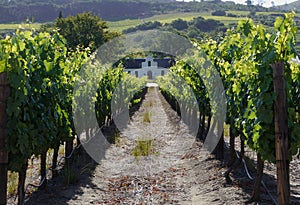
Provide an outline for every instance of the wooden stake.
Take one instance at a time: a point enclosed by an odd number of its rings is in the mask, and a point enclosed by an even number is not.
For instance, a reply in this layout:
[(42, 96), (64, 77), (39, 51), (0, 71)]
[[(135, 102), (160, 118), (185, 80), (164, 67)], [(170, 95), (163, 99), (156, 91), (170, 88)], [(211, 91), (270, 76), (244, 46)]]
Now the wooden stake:
[(285, 82), (284, 77), (284, 62), (278, 62), (271, 65), (273, 69), (274, 90), (276, 97), (274, 108), (275, 135), (276, 145), (276, 154), (277, 176), (277, 181), (278, 203), (280, 205), (285, 205), (289, 204), (290, 189), (289, 178), (289, 172), (288, 149), (288, 120), (286, 102)]
[(6, 205), (7, 203), (7, 183), (8, 163), (8, 153), (6, 149), (5, 148), (5, 140), (7, 136), (7, 115), (6, 111), (7, 103), (7, 99), (10, 93), (10, 90), (8, 81), (7, 76), (5, 72), (1, 73), (0, 74), (0, 205)]

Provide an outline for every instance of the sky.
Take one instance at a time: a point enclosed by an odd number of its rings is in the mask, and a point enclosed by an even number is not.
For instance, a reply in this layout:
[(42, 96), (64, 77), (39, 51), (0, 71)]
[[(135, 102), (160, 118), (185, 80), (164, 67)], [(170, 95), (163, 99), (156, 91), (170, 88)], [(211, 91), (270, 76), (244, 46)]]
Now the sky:
[[(263, 5), (264, 7), (268, 7), (272, 6), (271, 2), (273, 1), (274, 2), (276, 6), (281, 5), (283, 5), (287, 3), (291, 3), (296, 1), (298, 0), (264, 0), (265, 3)], [(236, 3), (245, 4), (245, 1), (247, 0), (221, 0), (224, 1), (234, 1)], [(258, 4), (256, 3), (260, 0), (252, 0), (253, 4)], [(193, 1), (191, 0), (183, 0), (186, 1)]]

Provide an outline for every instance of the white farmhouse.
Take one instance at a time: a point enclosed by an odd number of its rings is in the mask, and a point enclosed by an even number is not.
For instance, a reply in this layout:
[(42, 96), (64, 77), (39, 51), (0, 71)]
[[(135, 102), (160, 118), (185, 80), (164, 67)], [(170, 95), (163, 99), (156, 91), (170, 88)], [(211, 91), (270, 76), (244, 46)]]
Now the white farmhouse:
[(175, 64), (174, 60), (170, 58), (158, 59), (152, 58), (149, 54), (146, 58), (130, 59), (126, 59), (124, 65), (125, 69), (124, 71), (129, 73), (130, 74), (139, 78), (144, 76), (148, 76), (148, 79), (154, 79), (158, 76), (162, 76), (169, 72), (169, 68)]

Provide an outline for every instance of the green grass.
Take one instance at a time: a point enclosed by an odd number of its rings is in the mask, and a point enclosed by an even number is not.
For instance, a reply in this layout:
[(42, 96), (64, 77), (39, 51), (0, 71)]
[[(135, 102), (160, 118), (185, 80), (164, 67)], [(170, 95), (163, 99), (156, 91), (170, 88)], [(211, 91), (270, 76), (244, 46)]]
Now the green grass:
[(145, 21), (158, 21), (162, 23), (169, 23), (176, 19), (180, 18), (186, 21), (189, 21), (196, 17), (197, 17), (205, 15), (209, 15), (209, 13), (189, 12), (183, 12), (179, 13), (172, 13), (168, 14), (156, 15), (152, 17), (145, 19)]
[(126, 19), (128, 20), (114, 21), (109, 21), (107, 22), (109, 27), (111, 30), (120, 32), (127, 28), (134, 27), (145, 22), (152, 21), (158, 21), (164, 24), (165, 23), (169, 23), (176, 19), (180, 18), (184, 20), (189, 21), (196, 17), (204, 15), (209, 15), (208, 13), (204, 13), (186, 12), (187, 13), (182, 12), (180, 13), (173, 13), (169, 14), (155, 15), (151, 17), (143, 19), (136, 19), (132, 20)]
[(119, 132), (116, 132), (113, 137), (114, 138), (113, 141), (114, 139), (114, 144), (118, 147), (122, 146), (121, 145), (121, 137)]
[(155, 139), (146, 139), (144, 140), (139, 140), (137, 141), (137, 145), (135, 147), (132, 152), (132, 155), (136, 157), (144, 156), (148, 156), (152, 154), (154, 154), (153, 144), (154, 140)]
[(230, 125), (228, 124), (224, 124), (224, 137), (230, 137), (230, 133), (229, 128), (230, 130)]
[(275, 12), (256, 12), (256, 15), (263, 15), (276, 14), (282, 14), (286, 12), (279, 12), (273, 11)]
[(151, 121), (151, 112), (150, 111), (146, 111), (143, 115), (143, 122), (150, 123)]
[[(208, 19), (213, 19), (218, 20), (222, 22), (226, 25), (228, 25), (231, 23), (235, 23), (242, 19), (246, 19), (244, 18), (237, 17), (217, 16), (212, 16), (210, 13), (206, 12), (179, 12), (177, 13), (171, 13), (167, 14), (155, 15), (151, 17), (143, 19), (128, 20), (114, 21), (108, 21), (108, 25), (111, 30), (120, 32), (127, 28), (134, 27), (145, 22), (152, 21), (158, 21), (162, 23), (162, 24), (169, 23), (176, 19), (180, 18), (186, 21), (189, 21), (196, 17), (202, 16), (203, 18)], [(228, 13), (232, 13), (238, 15), (248, 15), (249, 12), (245, 11), (228, 11)]]
[[(178, 12), (176, 13), (171, 13), (167, 14), (155, 15), (151, 17), (143, 19), (128, 20), (114, 21), (109, 21), (108, 24), (109, 26), (112, 30), (121, 32), (123, 30), (132, 27), (134, 27), (145, 22), (150, 21), (158, 21), (164, 24), (169, 23), (176, 19), (180, 18), (184, 20), (189, 21), (196, 17), (200, 16), (206, 19), (212, 19), (220, 21), (226, 25), (227, 26), (232, 23), (236, 23), (240, 20), (244, 20), (248, 17), (239, 17), (217, 16), (212, 16), (210, 12)], [(226, 14), (230, 13), (234, 14), (238, 16), (248, 16), (250, 12), (248, 11), (239, 11), (229, 10)], [(278, 13), (283, 13), (281, 12), (258, 12), (255, 14), (259, 15), (261, 14), (266, 15)], [(300, 17), (300, 13), (298, 13), (294, 16), (296, 16)]]
[(226, 26), (232, 23), (237, 23), (238, 21), (247, 19), (247, 17), (236, 17), (220, 16), (214, 16), (209, 15), (205, 16), (202, 16), (203, 18), (208, 19), (213, 19), (221, 22), (225, 24), (223, 25), (227, 25)]
[(241, 11), (230, 10), (226, 11), (227, 15), (229, 13), (241, 16), (248, 16), (250, 12), (248, 11)]
[(108, 21), (107, 23), (110, 29), (114, 31), (121, 32), (126, 29), (128, 29), (128, 28), (137, 26), (137, 25), (142, 23), (141, 20), (136, 19), (132, 20), (126, 19), (128, 20), (112, 21)]
[(145, 104), (145, 107), (152, 107), (153, 105), (153, 101), (152, 100), (148, 102)]
[(149, 94), (151, 92), (154, 92), (155, 91), (155, 87), (149, 87), (148, 90)]
[(9, 196), (14, 195), (17, 193), (18, 181), (18, 173), (9, 171), (8, 174), (8, 183), (7, 188), (8, 194)]
[(23, 24), (0, 24), (0, 32), (9, 31), (13, 31), (19, 29), (21, 30), (22, 29), (28, 30), (33, 29), (39, 29), (42, 24), (41, 23), (37, 23), (29, 24), (21, 23)]

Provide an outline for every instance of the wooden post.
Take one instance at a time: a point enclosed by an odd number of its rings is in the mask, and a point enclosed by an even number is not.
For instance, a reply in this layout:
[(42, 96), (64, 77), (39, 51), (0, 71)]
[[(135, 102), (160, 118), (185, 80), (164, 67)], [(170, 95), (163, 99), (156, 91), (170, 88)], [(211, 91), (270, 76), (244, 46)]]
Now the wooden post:
[(57, 147), (56, 145), (53, 151), (52, 167), (52, 178), (54, 178), (58, 176), (57, 165), (58, 160), (56, 159), (58, 159), (59, 145)]
[(198, 130), (197, 129), (198, 127), (196, 126), (200, 123), (196, 123), (198, 122), (197, 113), (197, 109), (195, 108), (192, 109), (191, 124), (191, 133), (196, 136)]
[(277, 176), (277, 181), (278, 203), (280, 205), (285, 205), (289, 204), (290, 187), (289, 180), (289, 172), (288, 149), (288, 120), (286, 102), (285, 84), (284, 75), (284, 62), (278, 62), (271, 65), (273, 69), (274, 89), (275, 94), (276, 98), (274, 106), (274, 114), (276, 146), (276, 154)]
[(0, 74), (0, 205), (6, 205), (7, 203), (7, 184), (8, 164), (8, 153), (5, 148), (5, 139), (7, 136), (7, 115), (6, 111), (7, 99), (10, 93), (9, 83), (5, 72), (1, 73)]
[(73, 148), (73, 140), (72, 138), (68, 138), (65, 142), (65, 165), (66, 165), (68, 166), (71, 160), (70, 158), (69, 158), (72, 152)]
[[(213, 155), (215, 155), (215, 158), (219, 160), (223, 160), (224, 158), (224, 131), (223, 126), (222, 126), (220, 121), (215, 119), (213, 119), (213, 123), (211, 127), (212, 131), (208, 131), (214, 133), (215, 133), (215, 129), (217, 129), (217, 135), (212, 137), (215, 138), (217, 138), (220, 134), (221, 136), (216, 146), (212, 152)], [(213, 146), (215, 142), (216, 143), (215, 139), (212, 141), (211, 142)], [(212, 134), (212, 135), (216, 135), (216, 134)], [(209, 137), (211, 137), (210, 135)]]
[(18, 205), (22, 205), (24, 204), (25, 196), (25, 183), (27, 171), (28, 164), (26, 160), (26, 163), (22, 165), (21, 169), (18, 173), (19, 177), (18, 186)]
[(40, 162), (41, 162), (40, 165), (40, 172), (41, 180), (39, 190), (42, 190), (46, 188), (47, 184), (47, 168), (46, 170), (47, 162), (46, 164), (47, 156), (47, 150), (41, 153)]
[(236, 160), (235, 145), (235, 141), (234, 128), (233, 128), (234, 126), (232, 122), (230, 125), (229, 131), (230, 139), (230, 160), (228, 164), (229, 168), (230, 167), (233, 165)]
[[(216, 159), (220, 160), (224, 160), (224, 131), (222, 131), (220, 140), (219, 140), (217, 145), (214, 151), (213, 152), (214, 156), (215, 154)], [(219, 124), (218, 126), (220, 126)]]

